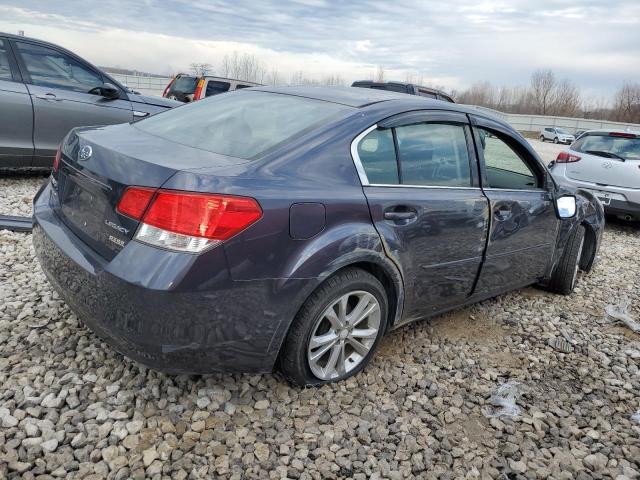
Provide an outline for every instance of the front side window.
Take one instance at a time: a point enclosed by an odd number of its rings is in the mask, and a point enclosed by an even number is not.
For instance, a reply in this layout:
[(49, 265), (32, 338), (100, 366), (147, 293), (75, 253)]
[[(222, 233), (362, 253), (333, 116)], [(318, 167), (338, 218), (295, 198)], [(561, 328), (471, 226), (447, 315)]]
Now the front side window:
[(66, 54), (50, 48), (16, 41), (17, 46), (33, 85), (87, 93), (94, 88), (103, 86), (103, 80), (101, 76)]
[(358, 156), (367, 176), (369, 183), (390, 185), (399, 183), (397, 163), (392, 131), (391, 129), (376, 129), (365, 136), (358, 144)]
[(9, 56), (6, 43), (2, 40), (0, 40), (0, 80), (7, 80), (9, 81), (13, 80), (11, 70), (9, 63)]
[(538, 188), (540, 183), (532, 170), (516, 151), (507, 143), (492, 132), (479, 127), (478, 132), (481, 142), (483, 152), (486, 174), (486, 187), (493, 188), (523, 190)]
[(410, 185), (464, 187), (471, 187), (470, 165), (464, 126), (451, 124), (426, 123), (399, 127), (396, 131), (401, 171), (401, 180), (403, 184)]
[(205, 93), (205, 97), (207, 97), (223, 93), (228, 91), (230, 87), (230, 83), (226, 82), (217, 81), (209, 80), (207, 84)]
[(240, 91), (234, 94), (216, 96), (188, 104), (136, 122), (133, 127), (177, 143), (223, 155), (247, 159), (254, 159), (290, 140), (335, 119), (351, 114), (356, 109), (344, 105), (318, 100), (288, 95), (248, 90)]

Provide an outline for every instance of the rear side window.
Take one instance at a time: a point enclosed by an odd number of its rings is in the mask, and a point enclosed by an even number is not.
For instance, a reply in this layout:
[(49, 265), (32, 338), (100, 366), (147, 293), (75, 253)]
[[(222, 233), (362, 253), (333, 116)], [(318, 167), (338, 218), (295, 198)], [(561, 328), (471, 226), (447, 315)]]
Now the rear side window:
[(74, 91), (86, 93), (96, 87), (102, 86), (103, 82), (102, 76), (68, 55), (48, 47), (20, 42), (16, 42), (17, 46), (33, 85)]
[(366, 172), (369, 183), (391, 185), (399, 183), (398, 171), (392, 129), (378, 129), (371, 132), (362, 139), (358, 145), (358, 155), (362, 165)]
[(535, 189), (539, 187), (539, 182), (534, 172), (514, 149), (502, 139), (492, 132), (479, 127), (478, 132), (483, 150), (487, 187), (492, 188), (519, 190)]
[(230, 87), (230, 83), (212, 80), (208, 80), (205, 93), (205, 97), (213, 96), (218, 94), (223, 93), (228, 91)]
[(249, 85), (237, 84), (235, 88), (236, 90), (246, 88), (250, 88), (251, 86)]
[(13, 80), (11, 70), (9, 63), (9, 55), (5, 41), (0, 40), (0, 80), (9, 80), (9, 81)]
[(430, 123), (399, 127), (396, 132), (401, 170), (402, 183), (408, 185), (471, 187), (471, 180), (469, 159), (464, 126), (459, 125)]
[(244, 90), (231, 94), (218, 95), (211, 98), (188, 104), (136, 122), (133, 126), (151, 134), (188, 146), (224, 155), (246, 159), (253, 159), (265, 154), (297, 136), (302, 135), (326, 123), (352, 113), (356, 109), (344, 105), (301, 97), (248, 90)]

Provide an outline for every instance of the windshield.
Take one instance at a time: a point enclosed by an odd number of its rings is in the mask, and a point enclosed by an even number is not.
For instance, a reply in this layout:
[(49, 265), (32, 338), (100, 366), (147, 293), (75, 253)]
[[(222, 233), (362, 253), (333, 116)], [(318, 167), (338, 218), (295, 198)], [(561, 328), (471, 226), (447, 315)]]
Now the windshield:
[(568, 131), (561, 128), (556, 128), (556, 132), (562, 134), (569, 135), (570, 133)]
[(595, 152), (609, 153), (628, 160), (640, 160), (640, 138), (630, 138), (614, 136), (607, 134), (602, 134), (598, 135), (587, 135), (581, 138), (576, 146), (578, 151), (586, 153)]
[(183, 106), (137, 122), (133, 125), (141, 130), (181, 144), (224, 155), (247, 159), (252, 159), (264, 154), (296, 136), (303, 134), (335, 117), (341, 116), (353, 110), (353, 107), (302, 97), (245, 90), (235, 92), (225, 93)]
[(197, 83), (197, 78), (189, 76), (181, 76), (177, 77), (171, 86), (170, 91), (173, 92), (179, 92), (185, 94), (193, 94), (195, 91)]

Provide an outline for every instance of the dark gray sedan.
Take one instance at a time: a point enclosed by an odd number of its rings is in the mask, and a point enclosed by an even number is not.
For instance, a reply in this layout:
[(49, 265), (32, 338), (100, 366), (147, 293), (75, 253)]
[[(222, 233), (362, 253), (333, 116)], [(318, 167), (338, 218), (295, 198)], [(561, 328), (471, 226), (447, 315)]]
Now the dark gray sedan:
[(56, 45), (34, 39), (0, 33), (0, 168), (11, 167), (51, 167), (57, 147), (64, 136), (73, 128), (79, 126), (104, 125), (128, 122), (177, 106), (181, 103), (158, 97), (140, 95), (126, 88), (105, 73), (71, 52)]
[(590, 271), (600, 243), (604, 221), (602, 206), (589, 192), (561, 190), (529, 144), (508, 125), (468, 107), (414, 96), (356, 88), (257, 88), (211, 97), (132, 124), (73, 130), (62, 143), (49, 183), (35, 196), (33, 240), (38, 259), (54, 287), (85, 323), (117, 350), (145, 364), (171, 372), (269, 372), (277, 365), (287, 378), (298, 384), (315, 384), (344, 379), (360, 371), (371, 358), (383, 334), (406, 323), (533, 283), (561, 294), (573, 291), (579, 269)]

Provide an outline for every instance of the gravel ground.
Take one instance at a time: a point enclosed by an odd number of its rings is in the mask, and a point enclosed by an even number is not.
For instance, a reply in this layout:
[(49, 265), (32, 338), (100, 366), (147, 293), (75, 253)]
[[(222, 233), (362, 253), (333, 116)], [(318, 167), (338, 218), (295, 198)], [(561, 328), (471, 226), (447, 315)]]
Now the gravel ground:
[[(29, 235), (0, 231), (0, 451), (0, 478), (238, 478), (481, 478), (640, 479), (640, 335), (606, 317), (605, 306), (630, 301), (629, 315), (640, 321), (639, 265), (640, 227), (613, 222), (607, 226), (599, 261), (592, 273), (581, 277), (576, 292), (565, 298), (529, 287), (434, 319), (407, 326), (386, 336), (372, 364), (354, 379), (316, 389), (293, 389), (277, 375), (168, 376), (148, 369), (117, 354), (83, 326), (47, 283), (34, 259)], [(1, 179), (0, 213), (30, 213), (24, 198), (33, 195), (43, 178)], [(515, 406), (521, 410), (516, 417), (501, 416), (491, 397), (506, 382), (514, 386)]]

